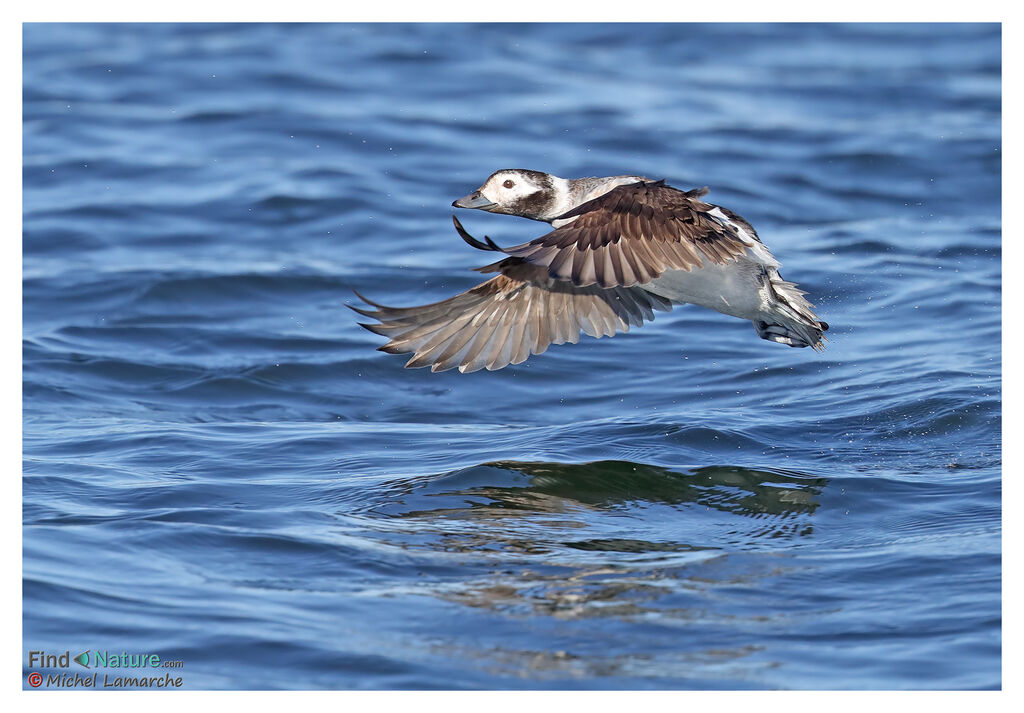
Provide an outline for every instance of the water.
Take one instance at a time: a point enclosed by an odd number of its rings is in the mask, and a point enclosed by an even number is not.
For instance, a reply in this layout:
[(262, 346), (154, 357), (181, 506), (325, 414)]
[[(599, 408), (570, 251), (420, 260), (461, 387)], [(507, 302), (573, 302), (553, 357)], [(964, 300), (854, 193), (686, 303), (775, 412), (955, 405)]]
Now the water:
[[(799, 26), (27, 25), (24, 31), (24, 650), (152, 653), (181, 662), (185, 688), (996, 688), (1001, 686), (1000, 33), (998, 25)], [(454, 235), (449, 205), (499, 167), (530, 167), (568, 177), (638, 172), (686, 188), (709, 184), (711, 199), (749, 218), (833, 328), (824, 354), (762, 342), (748, 324), (698, 308), (679, 308), (632, 334), (561, 347), (499, 372), (429, 374), (374, 350), (383, 340), (357, 327), (351, 288), (392, 305), (437, 301), (481, 279), (466, 269), (489, 261)], [(463, 211), (466, 228), (510, 245), (539, 235), (536, 222)]]

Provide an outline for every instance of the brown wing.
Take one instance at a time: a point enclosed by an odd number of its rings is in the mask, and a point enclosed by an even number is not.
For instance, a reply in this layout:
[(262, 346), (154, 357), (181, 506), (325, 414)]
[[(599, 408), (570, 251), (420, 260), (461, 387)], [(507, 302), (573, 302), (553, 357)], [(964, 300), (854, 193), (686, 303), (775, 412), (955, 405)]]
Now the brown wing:
[(659, 182), (636, 183), (619, 187), (564, 214), (561, 218), (577, 216), (574, 221), (530, 242), (504, 249), (506, 253), (546, 268), (553, 279), (571, 282), (575, 286), (599, 285), (606, 288), (646, 284), (669, 269), (691, 270), (706, 263), (723, 264), (745, 253), (747, 247), (733, 227), (709, 214), (716, 207), (700, 200), (706, 189), (684, 192)]
[(463, 373), (483, 369), (494, 370), (524, 361), (529, 355), (543, 353), (551, 343), (578, 343), (581, 332), (594, 337), (610, 336), (653, 319), (653, 310), (670, 311), (671, 303), (640, 288), (616, 287), (605, 290), (596, 286), (581, 287), (550, 279), (545, 268), (529, 264), (517, 258), (508, 258), (480, 270), (501, 271), (499, 275), (467, 291), (441, 302), (406, 308), (385, 307), (359, 296), (377, 309), (365, 310), (352, 307), (356, 312), (379, 320), (380, 324), (362, 324), (366, 329), (389, 338), (389, 342), (378, 349), (389, 353), (414, 355), (404, 366), (411, 368), (430, 366), (432, 371), (441, 371), (457, 367)]

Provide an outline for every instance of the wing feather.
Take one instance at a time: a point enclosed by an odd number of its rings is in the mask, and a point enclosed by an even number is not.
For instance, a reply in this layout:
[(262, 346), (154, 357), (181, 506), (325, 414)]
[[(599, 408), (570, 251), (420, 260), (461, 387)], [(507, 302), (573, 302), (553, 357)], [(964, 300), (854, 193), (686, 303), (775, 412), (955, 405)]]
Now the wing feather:
[[(365, 300), (375, 309), (352, 308), (358, 313), (378, 320), (379, 324), (363, 324), (368, 330), (390, 338), (379, 350), (399, 354), (412, 354), (406, 366), (410, 368), (430, 367), (434, 372), (457, 368), (464, 373), (484, 369), (493, 370), (520, 363), (533, 354), (543, 353), (550, 345), (579, 341), (581, 332), (594, 337), (611, 336), (654, 318), (654, 310), (669, 311), (671, 303), (639, 287), (621, 287), (603, 288), (595, 284), (578, 287), (567, 281), (552, 280), (545, 267), (530, 264), (519, 258), (507, 258), (494, 266), (502, 273), (469, 290), (443, 301), (417, 307), (390, 307)], [(597, 255), (589, 254), (583, 270), (592, 270)]]
[(658, 181), (619, 186), (559, 217), (573, 220), (530, 242), (504, 249), (506, 253), (547, 269), (550, 277), (580, 286), (596, 284), (606, 288), (647, 284), (667, 270), (690, 270), (708, 263), (724, 264), (746, 253), (748, 247), (732, 224), (718, 220), (709, 213), (717, 207), (700, 200), (706, 189), (683, 192)]

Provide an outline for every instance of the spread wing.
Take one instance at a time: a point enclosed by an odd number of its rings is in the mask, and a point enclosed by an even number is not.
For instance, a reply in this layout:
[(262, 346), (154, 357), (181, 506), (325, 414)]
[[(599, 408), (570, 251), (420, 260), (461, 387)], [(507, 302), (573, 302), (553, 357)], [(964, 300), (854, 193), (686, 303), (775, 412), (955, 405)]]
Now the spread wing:
[(456, 368), (465, 373), (483, 369), (494, 370), (522, 362), (530, 355), (543, 353), (550, 344), (577, 343), (581, 332), (594, 337), (610, 336), (653, 319), (653, 310), (670, 311), (671, 303), (638, 287), (615, 287), (604, 289), (595, 285), (577, 287), (570, 283), (551, 279), (545, 267), (530, 264), (520, 258), (508, 258), (478, 270), (501, 273), (465, 292), (440, 302), (407, 308), (386, 307), (359, 296), (376, 309), (368, 310), (351, 307), (356, 312), (378, 320), (380, 324), (362, 324), (366, 329), (389, 338), (388, 343), (378, 349), (389, 353), (414, 355), (404, 366), (411, 368), (430, 366), (433, 372)]
[(670, 269), (690, 270), (706, 263), (722, 264), (744, 254), (748, 246), (732, 225), (711, 215), (714, 206), (698, 199), (708, 191), (704, 189), (683, 192), (659, 181), (637, 183), (618, 187), (560, 216), (559, 220), (576, 217), (573, 221), (527, 243), (504, 249), (506, 253), (547, 269), (549, 277), (581, 287), (595, 284), (607, 288), (643, 285)]

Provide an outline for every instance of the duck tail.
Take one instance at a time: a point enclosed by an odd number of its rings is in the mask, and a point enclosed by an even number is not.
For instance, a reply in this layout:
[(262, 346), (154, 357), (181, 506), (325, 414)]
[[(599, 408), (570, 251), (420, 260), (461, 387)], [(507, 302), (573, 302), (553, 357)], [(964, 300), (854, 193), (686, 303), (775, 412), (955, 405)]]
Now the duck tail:
[(754, 326), (761, 338), (795, 347), (805, 347), (810, 346), (817, 351), (822, 351), (827, 340), (823, 333), (829, 329), (828, 323), (819, 319), (813, 311), (813, 305), (804, 297), (806, 293), (798, 288), (794, 283), (783, 280), (776, 270), (772, 270), (765, 281), (771, 298), (770, 311), (763, 314), (763, 319), (754, 321)]

